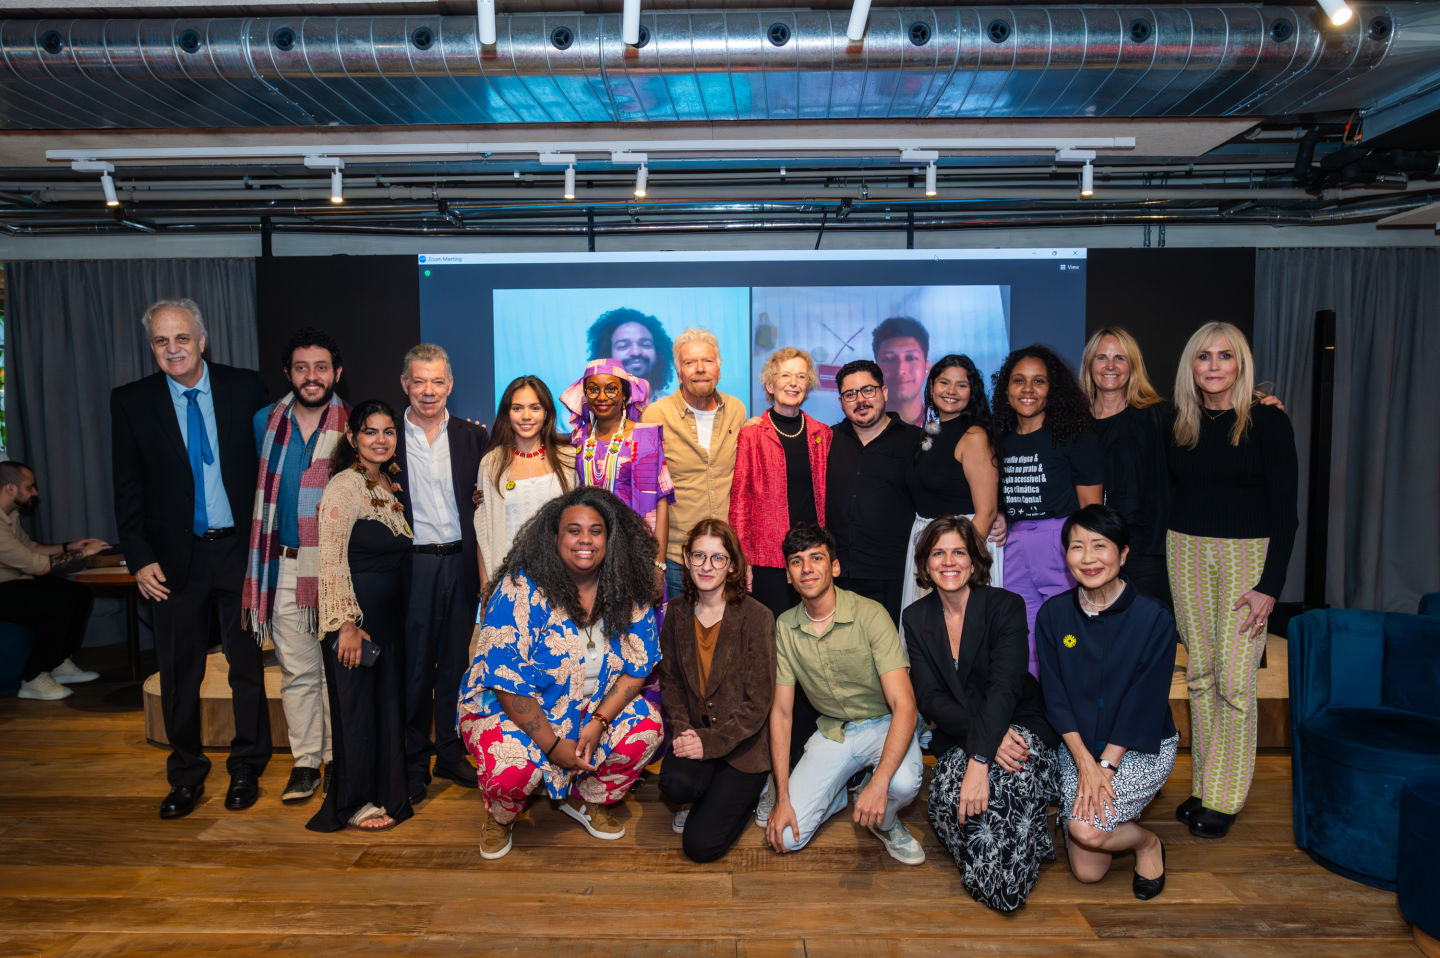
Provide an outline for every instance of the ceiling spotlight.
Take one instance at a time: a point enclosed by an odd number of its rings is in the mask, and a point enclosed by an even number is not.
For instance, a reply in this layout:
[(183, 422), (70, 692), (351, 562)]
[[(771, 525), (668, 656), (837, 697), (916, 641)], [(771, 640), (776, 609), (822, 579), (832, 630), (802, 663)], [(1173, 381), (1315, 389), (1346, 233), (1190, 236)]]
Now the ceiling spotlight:
[(330, 201), (334, 204), (342, 204), (344, 201), (343, 190), (343, 177), (341, 169), (338, 167), (332, 170), (330, 178)]
[(1317, 0), (1320, 6), (1335, 26), (1341, 26), (1348, 22), (1353, 16), (1353, 12), (1345, 0)]
[(116, 194), (112, 175), (109, 171), (101, 173), (101, 186), (106, 206), (111, 207), (115, 207), (119, 206), (119, 201)]
[(576, 174), (574, 166), (571, 165), (566, 168), (564, 175), (564, 187), (563, 198), (567, 200), (572, 200), (576, 198)]
[(621, 31), (623, 43), (632, 46), (638, 45), (640, 41), (640, 19), (641, 5), (640, 0), (624, 0), (622, 11), (622, 24)]
[(634, 191), (634, 195), (638, 198), (643, 198), (647, 196), (648, 169), (648, 164), (643, 163), (638, 167)]
[(925, 179), (925, 195), (928, 197), (933, 197), (937, 195), (937, 168), (935, 162), (931, 161), (926, 168)]
[(478, 0), (477, 16), (479, 41), (481, 45), (494, 45), (496, 41), (496, 7), (495, 0)]
[(1080, 193), (1083, 198), (1090, 198), (1094, 192), (1094, 172), (1092, 162), (1087, 160), (1082, 168)]
[(871, 4), (870, 0), (854, 0), (846, 32), (848, 39), (853, 42), (859, 42), (864, 38), (868, 16)]

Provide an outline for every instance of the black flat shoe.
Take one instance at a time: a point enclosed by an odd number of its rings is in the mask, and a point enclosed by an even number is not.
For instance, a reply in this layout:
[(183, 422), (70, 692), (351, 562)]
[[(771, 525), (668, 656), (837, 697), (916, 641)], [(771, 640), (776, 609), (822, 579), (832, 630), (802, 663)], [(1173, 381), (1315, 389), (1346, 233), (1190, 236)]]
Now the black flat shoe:
[(1134, 872), (1133, 883), (1133, 892), (1136, 899), (1143, 901), (1155, 898), (1163, 891), (1165, 884), (1165, 847), (1161, 841), (1162, 865), (1162, 874), (1155, 878), (1144, 878), (1139, 875), (1138, 870)]
[(443, 778), (467, 788), (478, 788), (478, 771), (466, 763), (461, 768), (455, 768), (437, 763), (434, 768), (433, 775), (436, 779)]
[(230, 783), (225, 800), (225, 807), (230, 810), (235, 811), (245, 810), (254, 805), (259, 795), (258, 781), (253, 772), (242, 770), (232, 774)]
[(193, 786), (173, 786), (160, 806), (159, 814), (162, 819), (172, 819), (184, 817), (191, 813), (204, 792), (204, 786), (202, 784)]
[(407, 797), (407, 801), (412, 807), (425, 800), (428, 794), (428, 786), (421, 785), (416, 789), (411, 791)]
[(1235, 815), (1219, 812), (1202, 806), (1191, 818), (1189, 830), (1191, 834), (1201, 838), (1216, 839), (1225, 837), (1235, 819)]
[(1178, 806), (1175, 813), (1177, 820), (1188, 826), (1192, 821), (1194, 815), (1202, 806), (1202, 802), (1200, 798), (1196, 796), (1190, 796)]

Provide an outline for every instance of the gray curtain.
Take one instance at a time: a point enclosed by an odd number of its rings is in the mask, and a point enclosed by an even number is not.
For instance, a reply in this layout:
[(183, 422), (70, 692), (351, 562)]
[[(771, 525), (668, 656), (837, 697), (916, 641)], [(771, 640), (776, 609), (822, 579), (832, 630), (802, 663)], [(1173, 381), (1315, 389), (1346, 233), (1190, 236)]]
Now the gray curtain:
[[(111, 486), (109, 399), (111, 389), (157, 370), (139, 319), (147, 306), (156, 299), (186, 296), (199, 303), (208, 333), (207, 357), (221, 363), (255, 369), (258, 365), (256, 298), (253, 260), (24, 261), (7, 264), (6, 395), (10, 455), (35, 467), (42, 498), (35, 531), (38, 541), (52, 542), (92, 535), (114, 542), (116, 533)], [(111, 638), (112, 623), (95, 622), (89, 639)]]
[(1257, 251), (1254, 343), (1258, 377), (1275, 382), (1294, 422), (1300, 457), (1300, 534), (1287, 578), (1286, 599), (1302, 595), (1310, 436), (1314, 317), (1321, 308), (1336, 310), (1335, 391), (1326, 601), (1333, 606), (1415, 612), (1419, 594), (1440, 589), (1440, 443), (1436, 417), (1440, 412), (1440, 248), (1364, 248), (1360, 249), (1277, 249)]

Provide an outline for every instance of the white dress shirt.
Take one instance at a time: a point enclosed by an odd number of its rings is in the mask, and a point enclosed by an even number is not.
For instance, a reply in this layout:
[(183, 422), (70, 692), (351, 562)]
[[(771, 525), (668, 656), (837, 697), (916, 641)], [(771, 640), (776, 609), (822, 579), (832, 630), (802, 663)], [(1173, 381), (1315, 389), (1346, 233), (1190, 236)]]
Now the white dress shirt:
[(448, 435), (448, 409), (433, 443), (429, 441), (423, 428), (411, 422), (411, 412), (408, 406), (403, 417), (406, 440), (406, 473), (399, 478), (409, 491), (413, 515), (414, 545), (434, 545), (460, 541), (462, 536), (454, 489)]

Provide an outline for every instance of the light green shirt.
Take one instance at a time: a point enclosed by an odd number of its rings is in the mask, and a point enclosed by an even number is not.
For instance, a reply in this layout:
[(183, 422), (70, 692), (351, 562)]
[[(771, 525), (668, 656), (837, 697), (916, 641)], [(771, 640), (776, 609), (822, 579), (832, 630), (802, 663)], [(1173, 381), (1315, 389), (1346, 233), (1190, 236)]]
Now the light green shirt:
[(880, 603), (836, 587), (836, 608), (831, 629), (822, 636), (806, 614), (803, 603), (783, 613), (776, 621), (777, 660), (776, 685), (799, 685), (819, 713), (818, 730), (831, 741), (844, 742), (844, 723), (882, 717), (891, 713), (879, 676), (898, 669), (908, 669), (908, 659), (892, 619)]

